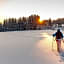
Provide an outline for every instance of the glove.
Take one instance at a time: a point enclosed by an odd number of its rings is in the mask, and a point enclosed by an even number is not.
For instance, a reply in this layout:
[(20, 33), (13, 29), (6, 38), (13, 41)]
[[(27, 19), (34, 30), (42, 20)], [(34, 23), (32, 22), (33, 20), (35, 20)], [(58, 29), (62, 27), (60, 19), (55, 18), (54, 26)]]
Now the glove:
[(52, 36), (54, 37), (56, 35), (53, 34)]

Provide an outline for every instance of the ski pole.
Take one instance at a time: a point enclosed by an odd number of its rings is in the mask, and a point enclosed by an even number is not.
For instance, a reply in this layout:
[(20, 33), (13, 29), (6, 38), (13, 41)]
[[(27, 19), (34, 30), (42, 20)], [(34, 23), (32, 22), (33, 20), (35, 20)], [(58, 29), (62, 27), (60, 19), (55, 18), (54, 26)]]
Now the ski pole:
[(52, 40), (52, 52), (53, 50), (53, 41), (55, 40)]
[(53, 45), (54, 46), (53, 44), (55, 40), (53, 36), (52, 45), (52, 52), (54, 49)]

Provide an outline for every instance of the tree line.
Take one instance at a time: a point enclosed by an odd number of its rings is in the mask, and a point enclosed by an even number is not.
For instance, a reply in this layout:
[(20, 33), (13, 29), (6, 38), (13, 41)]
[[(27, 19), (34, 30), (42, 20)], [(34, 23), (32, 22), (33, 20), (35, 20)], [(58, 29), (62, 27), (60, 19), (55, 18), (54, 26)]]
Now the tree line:
[(64, 18), (59, 18), (55, 20), (51, 20), (51, 18), (50, 18), (47, 20), (42, 20), (41, 24), (39, 21), (40, 20), (40, 16), (35, 14), (33, 15), (28, 16), (30, 17), (21, 17), (17, 19), (18, 18), (12, 18), (4, 19), (3, 24), (0, 23), (0, 32), (3, 31), (3, 32), (6, 31), (20, 31), (27, 30), (31, 30), (44, 29), (51, 29), (54, 24), (59, 24), (57, 25), (62, 24), (64, 24)]
[(28, 30), (36, 30), (37, 26), (39, 23), (40, 16), (38, 15), (32, 15), (28, 17), (21, 17), (17, 19), (15, 18), (4, 19), (3, 24), (0, 24), (0, 31), (15, 31)]

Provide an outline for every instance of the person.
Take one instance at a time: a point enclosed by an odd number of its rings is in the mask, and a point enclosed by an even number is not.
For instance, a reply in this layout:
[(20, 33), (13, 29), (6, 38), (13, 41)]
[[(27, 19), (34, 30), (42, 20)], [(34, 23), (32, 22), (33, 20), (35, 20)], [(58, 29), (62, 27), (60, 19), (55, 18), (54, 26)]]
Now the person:
[(53, 37), (56, 37), (57, 49), (58, 52), (61, 52), (61, 41), (63, 38), (63, 33), (59, 30), (61, 29), (57, 29), (57, 33), (56, 31), (53, 35)]

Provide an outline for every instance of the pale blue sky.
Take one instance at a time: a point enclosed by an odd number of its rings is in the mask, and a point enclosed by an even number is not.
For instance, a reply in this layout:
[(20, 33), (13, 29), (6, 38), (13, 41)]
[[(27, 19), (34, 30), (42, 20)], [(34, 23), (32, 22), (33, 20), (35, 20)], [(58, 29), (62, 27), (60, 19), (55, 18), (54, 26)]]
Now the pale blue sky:
[(5, 17), (16, 17), (17, 18), (21, 16), (21, 17), (24, 16), (28, 16), (32, 14), (37, 14), (41, 16), (41, 19), (46, 19), (50, 18), (55, 19), (59, 17), (59, 18), (64, 17), (64, 0), (0, 0), (0, 16)]

